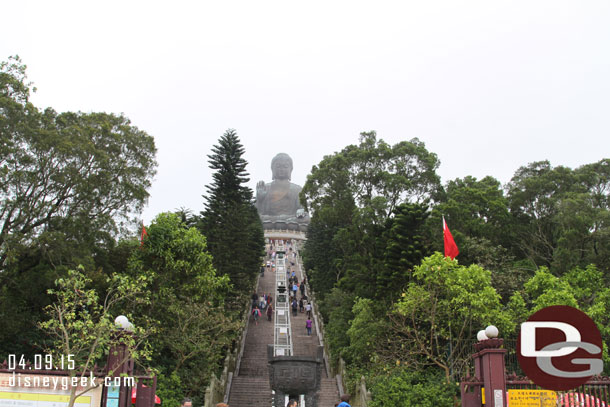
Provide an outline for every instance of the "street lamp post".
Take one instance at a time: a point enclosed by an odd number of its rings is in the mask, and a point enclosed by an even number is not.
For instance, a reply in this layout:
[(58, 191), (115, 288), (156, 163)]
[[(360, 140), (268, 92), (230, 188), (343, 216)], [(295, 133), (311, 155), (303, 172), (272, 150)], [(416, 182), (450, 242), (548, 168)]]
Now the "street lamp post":
[[(129, 352), (129, 347), (124, 339), (133, 334), (134, 326), (124, 315), (119, 315), (114, 322), (117, 330), (114, 334), (117, 341), (110, 348), (107, 360), (106, 371), (108, 376), (114, 378), (125, 376), (133, 376), (134, 362)], [(118, 386), (114, 385), (108, 387), (104, 386), (103, 395), (102, 407), (129, 407), (131, 404), (131, 394), (129, 385), (122, 383)]]

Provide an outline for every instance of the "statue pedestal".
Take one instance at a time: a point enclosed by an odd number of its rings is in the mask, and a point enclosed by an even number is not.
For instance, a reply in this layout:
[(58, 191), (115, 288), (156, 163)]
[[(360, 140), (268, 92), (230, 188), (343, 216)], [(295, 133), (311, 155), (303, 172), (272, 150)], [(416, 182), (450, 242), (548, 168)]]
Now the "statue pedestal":
[(277, 230), (273, 229), (266, 229), (264, 232), (264, 237), (268, 239), (277, 240), (277, 239), (284, 240), (292, 240), (290, 239), (299, 240), (306, 240), (306, 236), (304, 232), (298, 231)]
[(274, 219), (268, 216), (264, 216), (266, 217), (262, 217), (263, 228), (266, 232), (267, 230), (290, 231), (301, 232), (306, 233), (308, 225), (308, 220), (279, 218)]

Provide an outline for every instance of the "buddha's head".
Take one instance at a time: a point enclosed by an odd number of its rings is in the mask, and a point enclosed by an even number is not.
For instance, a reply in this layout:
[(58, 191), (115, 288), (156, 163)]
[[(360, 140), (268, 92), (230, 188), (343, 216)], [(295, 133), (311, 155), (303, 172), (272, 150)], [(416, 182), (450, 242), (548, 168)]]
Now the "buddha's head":
[(293, 167), (293, 162), (291, 158), (288, 154), (284, 153), (279, 153), (273, 158), (271, 163), (272, 175), (272, 180), (290, 180)]

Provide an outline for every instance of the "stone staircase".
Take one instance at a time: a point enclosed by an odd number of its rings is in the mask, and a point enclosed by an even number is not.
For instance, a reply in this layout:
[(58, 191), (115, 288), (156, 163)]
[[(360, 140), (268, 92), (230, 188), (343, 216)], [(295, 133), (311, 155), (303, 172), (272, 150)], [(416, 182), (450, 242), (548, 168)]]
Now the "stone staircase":
[(339, 395), (338, 390), (337, 383), (335, 378), (323, 378), (321, 382), (320, 392), (318, 394), (318, 407), (331, 407), (335, 405), (339, 400)]
[[(273, 321), (267, 321), (266, 315), (263, 315), (256, 324), (251, 316), (248, 325), (244, 350), (238, 372), (233, 378), (228, 405), (232, 407), (270, 407), (272, 403), (272, 395), (269, 380), (269, 372), (267, 360), (267, 344), (273, 344)], [(307, 318), (305, 312), (299, 312), (296, 317), (290, 316), (293, 342), (293, 351), (295, 356), (315, 356), (318, 344), (318, 340), (315, 323), (311, 335), (307, 335), (305, 324)], [(318, 407), (333, 406), (339, 399), (338, 389), (335, 378), (327, 378), (326, 370), (324, 367), (320, 391), (318, 395)], [(263, 292), (275, 294), (275, 272), (266, 271), (264, 276), (259, 279), (257, 291), (259, 295)]]
[[(267, 345), (274, 343), (273, 321), (268, 321), (263, 310), (263, 316), (255, 323), (253, 317), (249, 319), (244, 350), (237, 375), (233, 377), (229, 401), (230, 407), (268, 407), (272, 406), (272, 400), (267, 359)], [(257, 291), (259, 295), (264, 292), (274, 294), (275, 274), (267, 270), (264, 276), (259, 278)]]
[(238, 376), (233, 379), (231, 393), (229, 402), (229, 406), (234, 407), (268, 407), (272, 405), (271, 389), (269, 386), (269, 377)]

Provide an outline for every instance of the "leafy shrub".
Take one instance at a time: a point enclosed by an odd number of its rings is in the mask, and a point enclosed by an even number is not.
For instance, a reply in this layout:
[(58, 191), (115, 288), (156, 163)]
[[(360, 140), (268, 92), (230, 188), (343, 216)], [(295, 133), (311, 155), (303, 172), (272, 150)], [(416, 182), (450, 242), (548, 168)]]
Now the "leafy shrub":
[(161, 399), (164, 407), (179, 407), (185, 395), (181, 381), (177, 373), (173, 371), (171, 374), (167, 375), (161, 373), (157, 375), (157, 386), (156, 393)]
[(453, 407), (455, 398), (457, 394), (458, 389), (457, 385), (450, 385), (445, 382), (443, 375), (435, 373), (425, 372), (415, 372), (403, 367), (393, 369), (386, 375), (380, 375), (375, 378), (370, 389), (372, 394), (373, 399), (369, 406), (374, 407), (390, 406), (397, 407), (409, 407), (413, 406), (424, 407)]
[(349, 338), (350, 345), (344, 351), (343, 355), (347, 363), (354, 363), (360, 366), (364, 366), (374, 361), (374, 354), (377, 347), (379, 346), (378, 341), (389, 328), (388, 323), (385, 318), (385, 311), (383, 305), (370, 299), (359, 298), (353, 306), (352, 311), (354, 318), (349, 324), (349, 328), (346, 333)]

